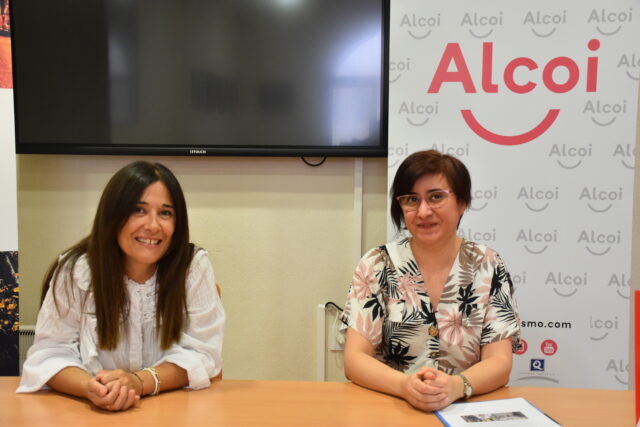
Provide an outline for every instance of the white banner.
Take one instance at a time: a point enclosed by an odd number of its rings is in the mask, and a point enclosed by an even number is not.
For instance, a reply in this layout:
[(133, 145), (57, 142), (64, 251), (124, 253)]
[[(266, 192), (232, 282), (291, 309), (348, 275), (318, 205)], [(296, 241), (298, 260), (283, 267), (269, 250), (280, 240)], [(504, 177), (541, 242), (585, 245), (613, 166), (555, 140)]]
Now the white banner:
[[(459, 235), (494, 248), (502, 255), (515, 283), (526, 350), (514, 358), (511, 385), (551, 386), (626, 389), (628, 384), (628, 363), (631, 232), (637, 99), (640, 76), (640, 0), (597, 1), (593, 0), (519, 2), (462, 0), (443, 3), (414, 0), (393, 0), (390, 14), (389, 184), (400, 162), (412, 152), (433, 148), (459, 157), (471, 171), (474, 201), (460, 224)], [(389, 220), (388, 233), (390, 240), (396, 235)]]
[(9, 251), (16, 251), (18, 247), (17, 212), (16, 179), (16, 161), (14, 135), (14, 120), (13, 91), (10, 89), (0, 88), (0, 135), (0, 199), (2, 202), (2, 207), (0, 210), (0, 252)]

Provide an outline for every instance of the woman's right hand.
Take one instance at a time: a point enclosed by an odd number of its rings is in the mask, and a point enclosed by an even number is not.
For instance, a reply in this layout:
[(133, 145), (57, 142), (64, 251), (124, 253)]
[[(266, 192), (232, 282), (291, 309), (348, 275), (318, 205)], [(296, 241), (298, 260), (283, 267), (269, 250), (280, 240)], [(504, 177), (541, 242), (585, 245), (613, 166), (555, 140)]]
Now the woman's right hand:
[(95, 378), (90, 378), (85, 386), (86, 390), (86, 397), (96, 406), (102, 409), (113, 411), (117, 411), (126, 410), (132, 407), (140, 399), (134, 389), (121, 384), (117, 380), (105, 385), (101, 383)]
[(433, 411), (442, 408), (443, 404), (447, 397), (446, 393), (441, 392), (434, 394), (432, 389), (425, 382), (425, 374), (424, 369), (420, 371), (406, 376), (404, 387), (403, 398), (409, 403), (416, 408), (425, 411)]

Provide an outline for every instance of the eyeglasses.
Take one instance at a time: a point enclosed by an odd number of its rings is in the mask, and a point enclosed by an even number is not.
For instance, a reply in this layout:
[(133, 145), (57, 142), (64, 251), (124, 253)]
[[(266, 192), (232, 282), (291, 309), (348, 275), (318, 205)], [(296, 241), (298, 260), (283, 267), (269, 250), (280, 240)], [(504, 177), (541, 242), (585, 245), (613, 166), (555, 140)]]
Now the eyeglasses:
[(451, 190), (442, 190), (438, 189), (427, 192), (427, 196), (425, 200), (419, 195), (415, 194), (411, 194), (399, 196), (396, 199), (399, 203), (402, 209), (406, 212), (418, 210), (424, 200), (426, 201), (430, 208), (435, 209), (442, 207), (445, 203), (452, 192)]

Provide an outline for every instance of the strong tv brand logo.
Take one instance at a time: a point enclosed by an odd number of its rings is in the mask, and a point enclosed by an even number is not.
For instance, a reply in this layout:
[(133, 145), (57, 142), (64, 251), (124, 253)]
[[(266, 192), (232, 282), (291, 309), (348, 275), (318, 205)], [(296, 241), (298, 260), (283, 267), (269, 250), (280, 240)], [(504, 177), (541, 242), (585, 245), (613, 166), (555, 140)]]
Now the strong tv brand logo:
[(425, 16), (414, 14), (404, 14), (401, 19), (400, 26), (401, 29), (406, 30), (410, 37), (419, 40), (424, 39), (431, 35), (433, 29), (441, 26), (441, 19), (440, 12), (432, 16)]
[[(446, 46), (427, 91), (433, 94), (439, 93), (444, 83), (459, 83), (466, 94), (473, 94), (478, 93), (459, 43), (448, 43)], [(540, 122), (529, 130), (515, 135), (505, 135), (489, 130), (478, 121), (471, 109), (460, 109), (461, 114), (466, 124), (475, 134), (491, 143), (508, 146), (524, 144), (537, 138), (547, 131), (553, 124), (560, 113), (560, 109), (551, 108)], [(559, 56), (548, 61), (542, 69), (542, 82), (544, 87), (553, 93), (560, 94), (569, 92), (576, 88), (580, 80), (580, 67), (577, 62), (566, 56)], [(537, 88), (540, 84), (531, 80), (524, 82), (516, 81), (515, 75), (517, 69), (520, 77), (524, 72), (521, 67), (531, 72), (536, 70), (540, 67), (535, 60), (529, 57), (517, 57), (507, 63), (502, 74), (504, 86), (507, 90), (517, 94), (526, 94)], [(486, 93), (499, 93), (501, 86), (493, 81), (493, 42), (484, 42), (482, 49), (482, 62), (480, 80), (482, 90)], [(598, 75), (598, 56), (589, 56), (586, 61), (586, 75), (584, 88), (586, 92), (596, 92)], [(558, 82), (554, 74), (555, 70), (564, 68), (567, 72), (568, 76), (565, 82)], [(600, 47), (600, 40), (593, 39), (588, 42), (587, 46), (590, 51), (597, 51)]]
[(588, 284), (588, 275), (586, 271), (582, 275), (578, 274), (568, 274), (565, 272), (549, 272), (546, 277), (544, 284), (553, 286), (554, 293), (561, 297), (570, 297), (576, 294), (580, 288), (585, 288)]
[(560, 13), (549, 13), (543, 12), (539, 11), (529, 11), (527, 12), (523, 21), (523, 25), (531, 25), (531, 30), (534, 35), (541, 38), (545, 38), (554, 34), (558, 26), (566, 24), (567, 20), (567, 13), (565, 9)]

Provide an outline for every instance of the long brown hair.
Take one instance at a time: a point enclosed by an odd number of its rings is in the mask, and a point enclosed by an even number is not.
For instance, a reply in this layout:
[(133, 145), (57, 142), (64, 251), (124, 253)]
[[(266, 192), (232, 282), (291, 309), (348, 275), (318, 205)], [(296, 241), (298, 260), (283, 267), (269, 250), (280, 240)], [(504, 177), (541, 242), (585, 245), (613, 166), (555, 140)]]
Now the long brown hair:
[[(129, 310), (129, 300), (124, 281), (124, 255), (117, 241), (118, 234), (134, 210), (147, 186), (159, 181), (165, 185), (171, 197), (175, 212), (175, 228), (169, 247), (163, 257), (158, 261), (157, 274), (156, 326), (160, 337), (161, 348), (165, 350), (180, 339), (186, 316), (186, 277), (195, 247), (189, 243), (189, 233), (187, 211), (183, 192), (176, 178), (170, 170), (160, 163), (137, 161), (122, 168), (110, 179), (102, 194), (90, 234), (68, 250), (50, 266), (43, 283), (42, 301), (51, 285), (55, 284), (63, 267), (69, 266), (67, 286), (74, 286), (72, 279), (73, 268), (80, 257), (86, 254), (91, 273), (90, 291), (93, 295), (97, 321), (98, 344), (101, 349), (112, 350), (116, 348), (122, 333), (121, 324), (127, 321)], [(54, 302), (56, 289), (52, 286)]]

